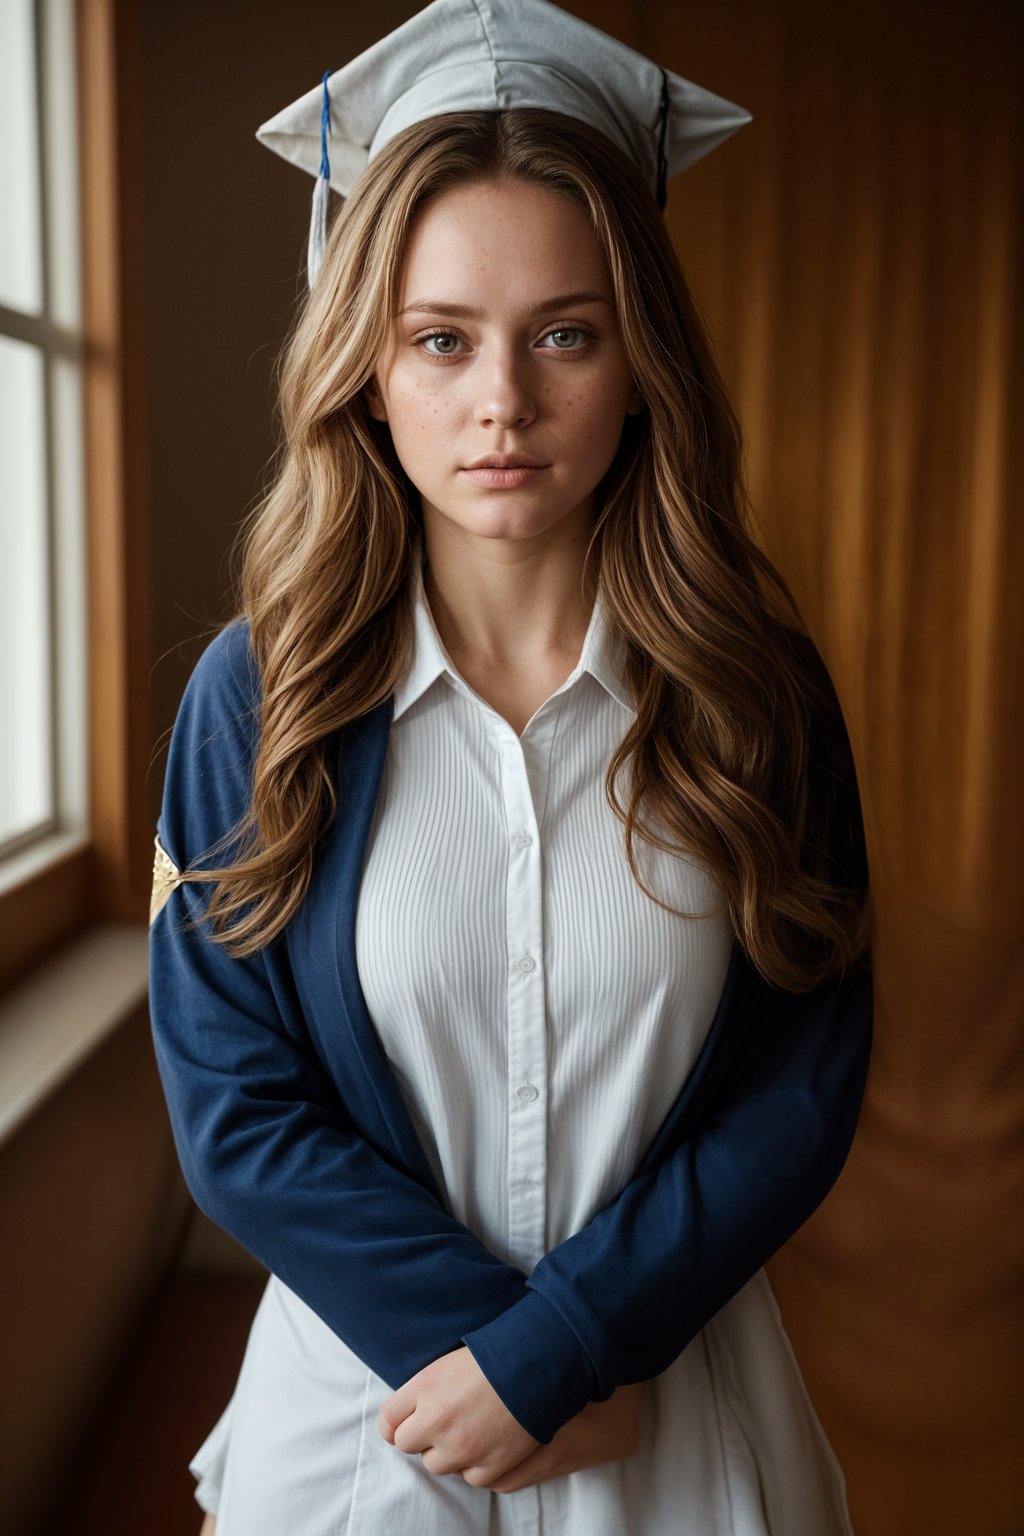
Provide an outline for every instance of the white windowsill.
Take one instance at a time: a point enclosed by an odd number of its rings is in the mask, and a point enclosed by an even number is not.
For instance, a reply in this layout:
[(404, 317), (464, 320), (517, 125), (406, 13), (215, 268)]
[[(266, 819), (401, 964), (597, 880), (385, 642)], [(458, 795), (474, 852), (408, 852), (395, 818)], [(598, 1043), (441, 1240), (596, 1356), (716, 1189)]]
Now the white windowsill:
[(0, 1143), (7, 1139), (82, 1062), (146, 997), (148, 981), (148, 927), (136, 925), (101, 925), (80, 936), (41, 963), (37, 970), (0, 996)]

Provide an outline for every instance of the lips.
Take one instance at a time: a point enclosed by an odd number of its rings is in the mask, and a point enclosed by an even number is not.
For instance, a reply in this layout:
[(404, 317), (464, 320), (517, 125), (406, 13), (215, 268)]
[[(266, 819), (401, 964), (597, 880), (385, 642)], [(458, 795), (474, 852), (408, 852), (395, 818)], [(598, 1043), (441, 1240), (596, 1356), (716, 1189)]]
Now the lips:
[(533, 468), (545, 467), (541, 461), (532, 460), (528, 455), (507, 454), (493, 454), (481, 457), (464, 467), (468, 470), (474, 470), (484, 468), (495, 468), (508, 469), (528, 467)]
[(468, 468), (463, 471), (478, 484), (493, 489), (515, 488), (524, 485), (541, 474), (549, 466), (539, 465), (524, 465), (505, 467), (497, 465), (483, 465), (475, 468)]

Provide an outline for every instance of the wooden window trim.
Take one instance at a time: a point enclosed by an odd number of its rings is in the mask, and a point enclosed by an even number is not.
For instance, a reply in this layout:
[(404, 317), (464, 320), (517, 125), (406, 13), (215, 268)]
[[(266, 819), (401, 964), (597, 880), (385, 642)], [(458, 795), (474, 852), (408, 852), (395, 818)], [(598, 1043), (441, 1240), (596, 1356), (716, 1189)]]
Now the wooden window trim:
[(99, 922), (146, 922), (152, 861), (151, 807), (147, 775), (152, 726), (149, 677), (152, 625), (144, 334), (141, 16), (137, 0), (75, 0), (82, 240), (85, 490), (88, 624), (89, 836), (87, 844), (0, 894), (0, 990), (10, 986), (79, 932)]

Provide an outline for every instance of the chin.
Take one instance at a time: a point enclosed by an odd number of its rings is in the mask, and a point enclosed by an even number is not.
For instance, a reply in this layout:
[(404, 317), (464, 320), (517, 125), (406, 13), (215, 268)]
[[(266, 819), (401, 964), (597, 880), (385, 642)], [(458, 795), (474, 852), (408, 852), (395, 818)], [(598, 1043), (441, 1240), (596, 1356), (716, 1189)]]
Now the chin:
[(508, 506), (476, 507), (472, 512), (454, 513), (435, 508), (424, 509), (424, 521), (445, 525), (464, 534), (479, 538), (518, 541), (527, 540), (545, 535), (558, 527), (564, 516), (545, 516), (526, 508)]
[(585, 484), (577, 489), (560, 486), (525, 486), (518, 490), (485, 490), (469, 482), (470, 495), (450, 495), (452, 487), (446, 483), (440, 488), (437, 500), (421, 491), (420, 498), (424, 524), (454, 536), (513, 542), (571, 539), (589, 533), (593, 520), (593, 492)]

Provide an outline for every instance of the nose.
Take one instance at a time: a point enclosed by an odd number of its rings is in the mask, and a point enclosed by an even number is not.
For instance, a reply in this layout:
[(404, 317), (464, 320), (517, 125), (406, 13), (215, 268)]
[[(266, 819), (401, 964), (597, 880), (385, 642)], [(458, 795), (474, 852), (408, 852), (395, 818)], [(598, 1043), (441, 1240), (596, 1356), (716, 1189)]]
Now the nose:
[(510, 349), (501, 349), (485, 361), (481, 359), (477, 376), (478, 386), (476, 410), (478, 423), (485, 426), (519, 427), (531, 421), (536, 413), (536, 408), (528, 361)]

